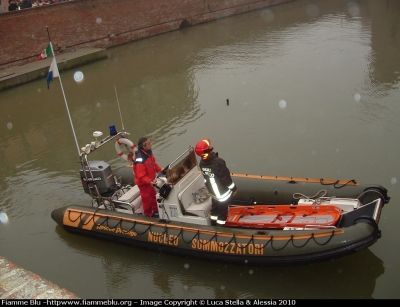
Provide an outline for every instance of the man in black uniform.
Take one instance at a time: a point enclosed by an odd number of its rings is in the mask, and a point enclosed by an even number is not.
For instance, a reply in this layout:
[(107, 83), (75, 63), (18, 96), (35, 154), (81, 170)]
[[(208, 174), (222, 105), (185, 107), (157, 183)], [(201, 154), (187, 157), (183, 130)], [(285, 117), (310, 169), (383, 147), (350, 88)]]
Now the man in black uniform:
[(212, 225), (216, 224), (222, 226), (224, 225), (227, 217), (228, 209), (228, 201), (231, 196), (236, 193), (237, 188), (231, 178), (229, 169), (228, 169), (224, 160), (218, 157), (218, 153), (214, 153), (209, 139), (202, 139), (196, 144), (195, 151), (197, 155), (201, 157), (201, 160), (199, 164), (207, 188), (212, 197), (211, 220)]

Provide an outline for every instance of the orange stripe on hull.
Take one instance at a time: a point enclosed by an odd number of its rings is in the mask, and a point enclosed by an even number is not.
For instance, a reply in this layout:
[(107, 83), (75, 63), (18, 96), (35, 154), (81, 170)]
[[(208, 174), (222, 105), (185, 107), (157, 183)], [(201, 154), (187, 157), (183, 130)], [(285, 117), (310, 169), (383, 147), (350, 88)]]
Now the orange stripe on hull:
[[(123, 221), (128, 221), (136, 224), (149, 225), (153, 225), (153, 226), (193, 233), (213, 235), (217, 234), (220, 237), (230, 238), (235, 237), (238, 239), (248, 239), (252, 238), (256, 240), (269, 240), (273, 238), (275, 240), (301, 240), (308, 239), (312, 237), (325, 237), (335, 235), (344, 234), (344, 229), (331, 229), (323, 231), (310, 230), (310, 232), (294, 234), (287, 234), (286, 231), (279, 231), (279, 234), (274, 233), (273, 235), (263, 234), (235, 234), (222, 231), (205, 230), (201, 230), (194, 228), (177, 226), (163, 223), (155, 223), (133, 218), (128, 218), (116, 217), (101, 213), (72, 209), (67, 209), (63, 217), (63, 224), (66, 226), (90, 230), (94, 230), (97, 220), (101, 217)], [(81, 220), (87, 220), (81, 225), (80, 227)]]
[(79, 224), (86, 214), (83, 213), (79, 211), (66, 210), (63, 217), (63, 224), (67, 226), (75, 227), (79, 227)]

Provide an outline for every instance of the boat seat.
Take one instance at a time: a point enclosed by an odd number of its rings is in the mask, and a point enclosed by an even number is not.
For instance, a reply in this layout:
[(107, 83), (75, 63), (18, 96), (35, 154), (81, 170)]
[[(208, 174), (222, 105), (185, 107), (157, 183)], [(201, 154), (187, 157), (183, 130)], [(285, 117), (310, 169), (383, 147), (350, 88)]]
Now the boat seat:
[(130, 203), (140, 195), (140, 191), (137, 185), (135, 185), (124, 194), (120, 197), (119, 198), (120, 202), (121, 201), (129, 202)]
[(187, 207), (186, 212), (191, 213), (197, 216), (202, 217), (207, 217), (210, 213), (211, 209), (212, 201), (211, 197), (209, 197), (202, 203), (197, 203), (193, 202)]
[(131, 206), (134, 212), (136, 212), (142, 205), (142, 199), (140, 195), (140, 191), (137, 185), (136, 185), (131, 188), (117, 200), (122, 201), (129, 203), (130, 203)]
[(131, 205), (135, 213), (141, 206), (142, 208), (142, 199), (140, 195), (138, 196), (140, 197), (135, 198), (131, 203)]
[(143, 213), (142, 203), (141, 198), (141, 196), (139, 196), (130, 203), (118, 203), (118, 208), (121, 209), (125, 210), (132, 211), (132, 213)]
[(207, 217), (211, 211), (211, 207), (212, 201), (210, 196), (206, 198), (204, 202), (200, 203), (196, 203), (195, 192), (205, 187), (204, 182), (203, 176), (199, 173), (192, 182), (187, 185), (178, 195), (178, 199), (181, 203), (183, 205), (184, 209), (187, 213), (190, 213), (200, 217)]

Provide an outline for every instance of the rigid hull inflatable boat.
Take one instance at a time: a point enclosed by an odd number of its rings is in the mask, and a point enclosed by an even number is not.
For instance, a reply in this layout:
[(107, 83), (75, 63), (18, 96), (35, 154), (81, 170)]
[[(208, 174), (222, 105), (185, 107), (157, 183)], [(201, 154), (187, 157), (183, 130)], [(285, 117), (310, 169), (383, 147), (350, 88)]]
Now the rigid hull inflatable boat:
[(212, 226), (210, 220), (211, 200), (199, 170), (194, 150), (191, 146), (166, 167), (166, 175), (158, 176), (156, 186), (159, 218), (144, 216), (139, 189), (133, 183), (132, 166), (114, 170), (105, 161), (89, 161), (88, 156), (112, 141), (119, 156), (128, 162), (129, 153), (135, 150), (136, 145), (128, 139), (126, 132), (114, 133), (97, 142), (102, 133), (97, 131), (93, 135), (97, 141), (82, 148), (80, 175), (84, 191), (92, 197), (92, 206), (71, 205), (56, 209), (51, 214), (56, 223), (68, 232), (110, 241), (179, 255), (195, 256), (203, 259), (239, 263), (275, 265), (299, 264), (326, 260), (347, 255), (366, 248), (376, 242), (381, 235), (378, 225), (383, 206), (390, 200), (384, 187), (373, 184), (361, 184), (354, 180), (336, 180), (266, 176), (243, 174), (231, 174), (239, 192), (231, 198), (226, 226)]

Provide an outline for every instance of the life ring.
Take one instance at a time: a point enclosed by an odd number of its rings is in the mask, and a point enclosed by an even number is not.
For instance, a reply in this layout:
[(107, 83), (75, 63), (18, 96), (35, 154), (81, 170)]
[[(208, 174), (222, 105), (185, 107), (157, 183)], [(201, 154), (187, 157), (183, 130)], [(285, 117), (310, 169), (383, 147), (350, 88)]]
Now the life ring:
[(133, 161), (128, 159), (128, 155), (122, 150), (124, 149), (128, 149), (129, 153), (127, 154), (131, 153), (134, 154), (136, 146), (133, 142), (128, 139), (124, 138), (120, 138), (116, 140), (115, 147), (116, 151), (120, 157), (126, 161), (130, 161), (133, 162)]

